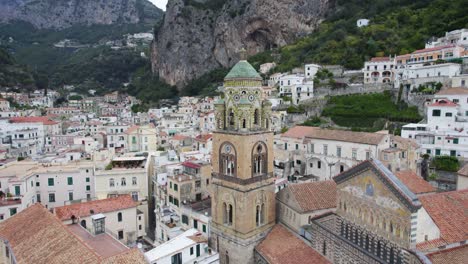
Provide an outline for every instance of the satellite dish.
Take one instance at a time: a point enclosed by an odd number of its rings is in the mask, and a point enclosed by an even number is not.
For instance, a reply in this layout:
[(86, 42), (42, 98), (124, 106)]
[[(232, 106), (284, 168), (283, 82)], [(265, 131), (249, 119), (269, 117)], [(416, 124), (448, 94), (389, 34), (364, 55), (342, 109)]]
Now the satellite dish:
[(137, 247), (138, 249), (142, 249), (143, 247), (142, 243), (137, 243)]

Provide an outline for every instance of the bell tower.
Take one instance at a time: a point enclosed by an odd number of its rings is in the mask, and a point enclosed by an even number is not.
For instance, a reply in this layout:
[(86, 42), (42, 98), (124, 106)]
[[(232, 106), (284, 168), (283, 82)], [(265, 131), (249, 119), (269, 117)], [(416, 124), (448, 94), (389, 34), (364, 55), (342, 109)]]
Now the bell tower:
[(254, 248), (264, 237), (275, 223), (275, 179), (273, 173), (273, 134), (270, 130), (271, 110), (271, 103), (265, 99), (262, 90), (262, 78), (252, 66), (245, 60), (240, 60), (231, 70), (224, 80), (224, 94), (219, 101), (215, 102), (216, 120), (216, 130), (213, 135), (212, 180), (212, 213), (211, 246), (219, 252), (221, 263), (253, 263)]

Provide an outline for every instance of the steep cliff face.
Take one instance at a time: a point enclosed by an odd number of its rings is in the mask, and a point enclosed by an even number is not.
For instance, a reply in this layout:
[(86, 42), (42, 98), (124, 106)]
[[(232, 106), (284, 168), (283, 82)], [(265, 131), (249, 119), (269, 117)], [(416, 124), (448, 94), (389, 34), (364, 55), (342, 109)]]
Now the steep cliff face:
[(162, 11), (146, 0), (0, 0), (0, 22), (5, 23), (13, 21), (24, 21), (32, 24), (37, 28), (41, 28), (64, 29), (78, 24), (85, 25), (101, 24), (106, 25), (118, 23), (127, 24), (134, 24), (142, 22), (147, 19), (153, 19), (153, 21), (162, 15)]
[(324, 17), (334, 0), (191, 0), (170, 0), (167, 9), (164, 21), (160, 28), (155, 30), (155, 40), (152, 45), (152, 62), (153, 72), (172, 85), (182, 86), (190, 80), (218, 67), (231, 67), (239, 58), (239, 51), (244, 47), (249, 55), (272, 48), (279, 47), (290, 43), (299, 37), (311, 33)]

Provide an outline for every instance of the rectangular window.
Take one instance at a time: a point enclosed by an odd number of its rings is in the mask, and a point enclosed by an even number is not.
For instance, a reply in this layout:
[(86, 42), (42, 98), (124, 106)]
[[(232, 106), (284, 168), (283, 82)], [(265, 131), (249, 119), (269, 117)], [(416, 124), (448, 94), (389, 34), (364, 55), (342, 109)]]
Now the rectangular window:
[(336, 153), (337, 157), (341, 157), (341, 149), (342, 151), (341, 147), (337, 147), (337, 155)]
[(174, 205), (178, 207), (179, 205), (179, 200), (175, 198), (174, 199)]
[(435, 155), (438, 156), (442, 155), (441, 154), (441, 150), (440, 149), (436, 149), (435, 151)]
[(21, 195), (20, 190), (20, 186), (15, 186), (15, 196), (20, 196)]
[(320, 169), (321, 169), (321, 161), (318, 161), (317, 164), (317, 168)]
[(448, 112), (444, 114), (446, 115), (444, 116), (448, 117), (452, 117), (452, 113)]
[(172, 189), (172, 182), (170, 182), (170, 189)]
[(202, 229), (202, 230), (205, 234), (207, 232), (206, 227), (207, 226), (203, 224)]
[(299, 149), (299, 145), (297, 144), (295, 144), (295, 149), (298, 150)]
[(67, 180), (68, 185), (73, 185), (73, 178), (72, 177), (68, 177)]
[(49, 202), (55, 202), (55, 193), (49, 193)]
[(323, 153), (324, 155), (328, 155), (328, 145), (323, 145)]
[(314, 144), (310, 144), (310, 152), (313, 153), (314, 153)]
[(352, 159), (357, 159), (357, 151), (358, 150), (354, 149), (352, 151)]
[(48, 178), (48, 186), (54, 186), (54, 179), (52, 178)]
[(459, 144), (459, 139), (458, 138), (454, 138), (453, 140), (453, 144)]
[(118, 231), (118, 239), (121, 240), (124, 238), (124, 234), (123, 230), (119, 230), (121, 231)]
[(190, 255), (193, 255), (194, 253), (194, 249), (192, 246), (190, 249)]
[(14, 216), (17, 212), (17, 208), (10, 208), (10, 216)]
[(188, 224), (188, 222), (189, 220), (187, 215), (182, 215), (182, 223), (186, 224), (187, 226)]
[(193, 222), (193, 227), (196, 229), (198, 229), (198, 221), (194, 219)]
[(287, 147), (287, 143), (284, 144), (284, 149), (287, 150), (288, 148)]
[(169, 199), (169, 203), (173, 203), (173, 198), (170, 194)]
[(88, 177), (86, 177), (86, 182), (90, 182), (90, 178)]
[(69, 192), (69, 201), (72, 201), (73, 199), (73, 192)]
[(450, 150), (450, 156), (455, 157), (456, 155), (456, 151), (454, 150)]
[(176, 184), (174, 184), (174, 191), (178, 191), (178, 185)]
[(366, 160), (369, 160), (370, 158), (370, 152), (368, 151), (366, 151)]
[(437, 116), (437, 117), (441, 116), (441, 110), (435, 109), (432, 111), (432, 116)]
[(426, 152), (426, 154), (431, 154), (431, 150), (429, 149), (427, 149)]
[(87, 185), (86, 187), (86, 191), (90, 191), (91, 190), (90, 185)]

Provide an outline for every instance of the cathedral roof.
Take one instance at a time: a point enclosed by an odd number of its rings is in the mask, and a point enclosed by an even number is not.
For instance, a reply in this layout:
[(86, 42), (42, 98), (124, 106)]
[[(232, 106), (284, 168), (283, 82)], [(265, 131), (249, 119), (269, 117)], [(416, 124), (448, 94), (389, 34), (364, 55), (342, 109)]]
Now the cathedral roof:
[(245, 60), (241, 60), (235, 65), (227, 75), (224, 79), (257, 79), (261, 80), (262, 79), (258, 72), (255, 69), (250, 63)]
[(281, 264), (285, 263), (294, 264), (310, 263), (321, 264), (327, 264), (332, 263), (304, 242), (290, 231), (280, 224), (276, 224), (273, 228), (262, 242), (258, 245), (256, 247), (257, 252), (270, 264)]

